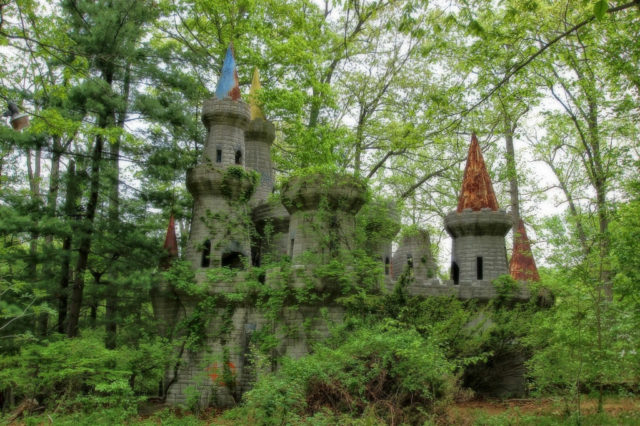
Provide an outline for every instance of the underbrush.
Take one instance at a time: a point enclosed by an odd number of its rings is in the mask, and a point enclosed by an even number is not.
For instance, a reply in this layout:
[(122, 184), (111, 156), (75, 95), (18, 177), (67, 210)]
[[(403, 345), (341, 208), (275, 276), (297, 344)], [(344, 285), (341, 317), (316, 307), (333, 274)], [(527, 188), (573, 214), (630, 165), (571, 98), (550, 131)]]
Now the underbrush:
[(359, 328), (352, 333), (349, 339), (317, 346), (314, 353), (298, 360), (285, 360), (279, 371), (267, 375), (257, 382), (254, 388), (245, 395), (244, 403), (226, 413), (224, 418), (236, 422), (271, 425), (301, 422), (304, 418), (314, 424), (335, 424), (336, 420), (369, 419), (368, 424), (380, 422), (386, 424), (423, 423), (439, 405), (451, 401), (456, 385), (453, 363), (447, 360), (442, 350), (434, 340), (423, 336), (413, 329), (402, 327), (390, 320), (383, 323)]

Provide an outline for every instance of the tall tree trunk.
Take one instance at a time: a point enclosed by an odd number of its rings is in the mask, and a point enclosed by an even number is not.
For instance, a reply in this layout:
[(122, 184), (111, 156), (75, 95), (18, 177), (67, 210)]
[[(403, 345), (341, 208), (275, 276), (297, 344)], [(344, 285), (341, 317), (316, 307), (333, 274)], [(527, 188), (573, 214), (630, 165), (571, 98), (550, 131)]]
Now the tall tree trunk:
[[(68, 291), (70, 276), (71, 249), (72, 245), (72, 233), (70, 233), (63, 239), (62, 252), (63, 256), (62, 259), (58, 298), (58, 321), (57, 328), (59, 333), (64, 333), (65, 329), (69, 296)], [(79, 196), (79, 191), (77, 179), (75, 172), (75, 162), (70, 160), (67, 172), (66, 199), (64, 208), (66, 220), (75, 220), (76, 208)]]
[[(36, 148), (32, 164), (32, 154), (31, 149), (27, 149), (27, 167), (31, 196), (33, 200), (40, 200), (41, 196), (40, 191), (41, 167), (41, 148)], [(34, 283), (39, 281), (37, 276), (38, 254), (38, 247), (39, 233), (36, 231), (32, 231), (29, 246), (30, 257), (28, 267), (30, 279)], [(46, 313), (41, 313), (36, 319), (35, 330), (37, 335), (43, 336), (46, 335)], [(37, 221), (33, 226), (37, 228)]]
[(517, 228), (521, 216), (520, 213), (519, 192), (515, 154), (513, 139), (513, 136), (516, 128), (516, 124), (511, 122), (509, 116), (505, 114), (504, 117), (504, 133), (506, 149), (506, 164), (509, 182), (510, 199), (514, 230)]
[[(118, 279), (113, 279), (107, 285), (106, 312), (106, 319), (105, 330), (106, 332), (105, 345), (108, 349), (114, 349), (116, 346), (117, 324), (118, 300)], [(119, 180), (120, 174), (119, 166), (120, 144), (120, 139), (117, 139), (111, 147), (111, 159), (112, 181), (109, 210), (109, 219), (112, 226), (118, 227), (119, 219)], [(130, 65), (127, 64), (124, 78), (123, 95), (124, 107), (118, 114), (116, 125), (123, 129), (126, 118), (130, 87)], [(120, 253), (114, 253), (114, 260), (118, 257)]]
[[(84, 275), (87, 269), (92, 238), (95, 214), (97, 209), (99, 195), (100, 177), (100, 165), (102, 158), (104, 140), (102, 135), (96, 136), (92, 157), (92, 170), (90, 184), (90, 192), (89, 199), (86, 210), (86, 215), (82, 223), (82, 227), (75, 272), (74, 282), (72, 288), (69, 312), (69, 318), (67, 332), (67, 337), (77, 337), (79, 333), (79, 319), (82, 302), (85, 279)], [(100, 121), (100, 128), (106, 128), (107, 120), (103, 117)]]
[[(51, 218), (56, 217), (59, 182), (59, 174), (60, 160), (62, 152), (62, 147), (60, 141), (60, 137), (53, 137), (53, 152), (51, 160), (51, 166), (49, 180), (49, 189), (47, 195), (47, 215)], [(46, 336), (48, 332), (49, 320), (49, 314), (45, 312), (40, 314), (39, 319), (39, 328), (41, 336)], [(45, 237), (45, 255), (52, 255), (54, 250), (53, 243), (53, 235), (49, 233)], [(53, 266), (51, 262), (46, 262), (43, 266), (43, 276), (45, 280), (54, 276)], [(54, 288), (53, 284), (46, 287)]]

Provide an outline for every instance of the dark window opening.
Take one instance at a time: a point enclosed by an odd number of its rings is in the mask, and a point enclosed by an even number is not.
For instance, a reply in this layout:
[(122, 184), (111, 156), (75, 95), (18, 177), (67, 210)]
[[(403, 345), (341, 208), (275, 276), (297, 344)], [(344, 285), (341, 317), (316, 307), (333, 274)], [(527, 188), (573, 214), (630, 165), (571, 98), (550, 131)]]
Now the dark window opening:
[(407, 264), (410, 269), (413, 269), (413, 258), (411, 254), (407, 254)]
[(390, 273), (390, 261), (389, 257), (386, 257), (385, 260), (384, 269), (385, 275), (389, 275)]
[(242, 152), (241, 150), (237, 150), (235, 153), (235, 164), (237, 165), (241, 165), (242, 163)]
[(339, 236), (339, 225), (338, 216), (332, 215), (329, 221), (329, 245), (328, 249), (331, 257), (335, 258), (338, 254), (339, 242), (338, 240)]
[(294, 241), (296, 241), (292, 238), (290, 241), (290, 257), (293, 257)]
[(460, 273), (458, 264), (454, 261), (453, 263), (452, 261), (451, 271), (452, 279), (455, 285), (458, 285), (459, 283), (459, 273)]
[(483, 280), (483, 258), (481, 257), (477, 257), (477, 263), (476, 261), (477, 271), (477, 280)]
[(201, 264), (201, 267), (206, 268), (210, 266), (210, 262), (211, 244), (210, 240), (206, 240), (203, 245)]
[(222, 267), (228, 267), (231, 269), (240, 269), (244, 268), (244, 263), (243, 261), (244, 257), (241, 253), (237, 252), (229, 252), (222, 255), (221, 264)]
[(251, 249), (251, 256), (252, 266), (254, 266), (259, 267), (261, 262), (261, 251), (259, 247), (253, 246)]
[(216, 152), (216, 161), (217, 163), (221, 163), (222, 161), (222, 151), (221, 149), (217, 149)]

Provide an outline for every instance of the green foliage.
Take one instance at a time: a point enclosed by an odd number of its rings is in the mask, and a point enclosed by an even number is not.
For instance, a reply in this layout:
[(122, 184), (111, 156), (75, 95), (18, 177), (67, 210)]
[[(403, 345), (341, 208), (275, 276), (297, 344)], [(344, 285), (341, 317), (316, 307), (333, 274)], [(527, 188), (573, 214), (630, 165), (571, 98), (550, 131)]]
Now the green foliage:
[(327, 408), (331, 412), (361, 416), (369, 404), (380, 419), (401, 418), (411, 423), (425, 416), (417, 407), (420, 403), (424, 408), (431, 407), (444, 398), (450, 397), (455, 381), (452, 374), (454, 367), (446, 358), (435, 341), (421, 336), (417, 331), (402, 327), (392, 321), (373, 326), (361, 325), (351, 332), (347, 339), (337, 340), (331, 345), (317, 345), (313, 354), (296, 361), (286, 360), (279, 371), (262, 378), (247, 395), (244, 404), (226, 414), (227, 418), (238, 421), (242, 419), (260, 419), (261, 424), (279, 424), (297, 421), (308, 413), (315, 413)]
[(248, 201), (259, 184), (260, 175), (255, 170), (246, 170), (241, 166), (229, 166), (224, 172), (220, 189), (221, 193), (230, 199), (238, 201)]
[(164, 373), (168, 353), (166, 344), (157, 339), (142, 343), (137, 348), (123, 347), (116, 350), (105, 349), (100, 335), (90, 335), (76, 339), (62, 339), (40, 344), (26, 344), (17, 355), (2, 358), (0, 373), (0, 388), (11, 387), (18, 398), (34, 398), (48, 408), (62, 410), (80, 410), (87, 413), (112, 407), (122, 420), (137, 412), (137, 405), (143, 398), (136, 395), (148, 393), (154, 389)]

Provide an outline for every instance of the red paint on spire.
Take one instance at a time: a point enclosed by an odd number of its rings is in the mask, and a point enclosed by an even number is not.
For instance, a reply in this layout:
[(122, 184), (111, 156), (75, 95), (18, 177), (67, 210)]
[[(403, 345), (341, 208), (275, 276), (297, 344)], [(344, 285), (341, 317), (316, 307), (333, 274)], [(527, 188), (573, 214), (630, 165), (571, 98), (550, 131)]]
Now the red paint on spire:
[(518, 228), (514, 235), (513, 251), (509, 267), (510, 274), (515, 280), (522, 281), (538, 281), (540, 280), (536, 264), (531, 251), (529, 240), (526, 233), (524, 222), (521, 219), (518, 224)]
[(479, 211), (483, 208), (490, 208), (493, 210), (498, 210), (498, 203), (485, 164), (476, 135), (472, 134), (471, 144), (469, 148), (467, 163), (465, 169), (462, 187), (457, 210), (460, 214), (464, 209), (469, 208), (475, 211)]
[(161, 261), (161, 268), (168, 269), (170, 265), (172, 260), (178, 257), (178, 246), (176, 234), (175, 229), (175, 222), (173, 214), (171, 214), (166, 234), (165, 241), (163, 247), (167, 251), (166, 257)]

